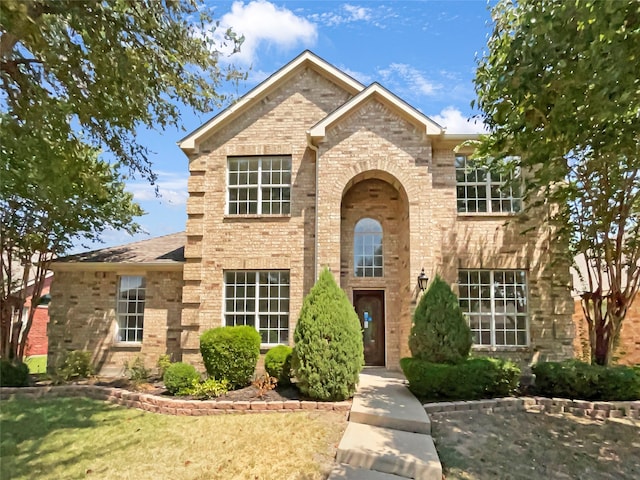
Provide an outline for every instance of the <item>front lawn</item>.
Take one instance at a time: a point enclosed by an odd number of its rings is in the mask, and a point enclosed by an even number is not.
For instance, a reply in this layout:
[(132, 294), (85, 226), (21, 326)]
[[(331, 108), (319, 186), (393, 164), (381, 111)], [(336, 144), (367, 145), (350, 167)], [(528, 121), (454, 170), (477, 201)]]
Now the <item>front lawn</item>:
[(335, 450), (346, 426), (345, 413), (326, 412), (253, 414), (230, 414), (201, 417), (177, 417), (149, 413), (82, 398), (59, 398), (38, 400), (19, 399), (1, 401), (0, 407), (0, 479), (66, 479), (91, 478), (146, 479), (178, 478), (183, 479), (325, 479), (335, 454)]
[(545, 480), (549, 479), (632, 480), (640, 478), (640, 421), (631, 419), (609, 420), (605, 421), (575, 416), (525, 412), (487, 414), (478, 412), (446, 417), (432, 416), (433, 436), (447, 480)]

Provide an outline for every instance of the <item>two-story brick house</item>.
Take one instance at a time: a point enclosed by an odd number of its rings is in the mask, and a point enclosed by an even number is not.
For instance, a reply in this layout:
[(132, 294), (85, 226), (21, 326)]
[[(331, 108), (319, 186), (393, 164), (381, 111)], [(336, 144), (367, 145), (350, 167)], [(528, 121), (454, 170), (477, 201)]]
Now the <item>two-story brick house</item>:
[(50, 350), (53, 357), (66, 349), (92, 349), (104, 370), (118, 369), (126, 359), (141, 353), (151, 366), (162, 352), (195, 364), (200, 363), (199, 336), (206, 329), (223, 325), (250, 324), (261, 333), (264, 347), (291, 342), (303, 299), (324, 266), (329, 268), (352, 301), (363, 323), (366, 363), (396, 368), (401, 357), (409, 355), (407, 341), (411, 326), (411, 313), (420, 294), (416, 280), (422, 269), (429, 277), (439, 274), (455, 286), (470, 323), (478, 349), (528, 362), (535, 356), (554, 359), (572, 356), (572, 307), (568, 269), (551, 264), (552, 248), (544, 231), (536, 228), (523, 235), (524, 225), (514, 221), (522, 205), (515, 190), (502, 188), (503, 181), (467, 167), (468, 150), (457, 147), (472, 136), (450, 133), (377, 83), (366, 87), (307, 50), (224, 111), (178, 143), (188, 158), (190, 174), (186, 232), (67, 258), (55, 264), (56, 279), (52, 289)]

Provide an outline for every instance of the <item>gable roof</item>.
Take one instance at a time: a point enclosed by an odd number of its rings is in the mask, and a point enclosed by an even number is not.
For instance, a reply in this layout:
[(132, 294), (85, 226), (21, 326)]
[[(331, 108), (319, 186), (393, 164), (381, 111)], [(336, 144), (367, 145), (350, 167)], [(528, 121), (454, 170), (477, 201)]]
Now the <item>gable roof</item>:
[(237, 117), (257, 103), (302, 68), (310, 68), (354, 95), (364, 90), (364, 85), (319, 57), (307, 49), (301, 54), (247, 93), (235, 103), (177, 142), (179, 146), (186, 154), (198, 153), (200, 143), (211, 135), (222, 123)]
[(439, 135), (444, 133), (444, 128), (432, 120), (376, 82), (375, 82), (348, 101), (315, 125), (309, 131), (309, 135), (312, 140), (316, 140), (324, 138), (327, 128), (336, 123), (363, 104), (370, 98), (375, 98), (392, 109), (402, 117), (413, 124), (424, 128), (424, 133), (428, 135)]
[(185, 262), (184, 251), (186, 240), (186, 232), (181, 232), (117, 246), (76, 254), (56, 259), (52, 264), (53, 270), (64, 270), (75, 267), (84, 269), (92, 264), (98, 264), (104, 267), (120, 265), (145, 266), (159, 266), (181, 265)]

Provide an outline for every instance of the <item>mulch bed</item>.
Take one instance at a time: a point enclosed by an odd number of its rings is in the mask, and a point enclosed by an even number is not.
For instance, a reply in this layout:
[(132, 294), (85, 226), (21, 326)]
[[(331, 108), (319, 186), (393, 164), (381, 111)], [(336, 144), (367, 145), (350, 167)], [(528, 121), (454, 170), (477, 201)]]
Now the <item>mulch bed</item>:
[[(227, 392), (227, 393), (213, 400), (218, 401), (254, 401), (258, 400), (267, 401), (309, 400), (307, 397), (303, 396), (295, 385), (283, 386), (270, 390), (261, 392), (257, 387), (251, 385), (244, 388)], [(158, 395), (170, 397), (172, 396), (166, 389), (160, 380), (153, 380), (147, 383), (135, 385), (127, 378), (105, 379), (107, 378), (97, 378), (90, 382), (95, 385), (116, 388), (120, 388), (132, 391), (137, 391), (153, 395)], [(196, 397), (186, 396), (181, 396), (176, 398), (187, 400), (194, 399)]]

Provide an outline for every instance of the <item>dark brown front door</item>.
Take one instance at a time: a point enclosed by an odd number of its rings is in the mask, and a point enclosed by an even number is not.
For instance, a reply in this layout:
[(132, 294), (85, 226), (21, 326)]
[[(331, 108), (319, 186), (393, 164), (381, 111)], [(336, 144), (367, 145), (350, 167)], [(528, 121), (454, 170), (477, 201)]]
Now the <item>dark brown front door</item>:
[(377, 366), (385, 366), (385, 348), (384, 301), (384, 291), (380, 290), (356, 291), (353, 294), (354, 307), (359, 317), (363, 332), (364, 354), (366, 365)]

